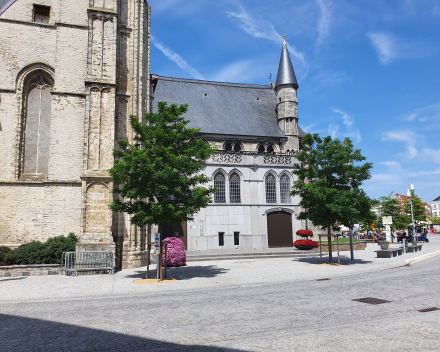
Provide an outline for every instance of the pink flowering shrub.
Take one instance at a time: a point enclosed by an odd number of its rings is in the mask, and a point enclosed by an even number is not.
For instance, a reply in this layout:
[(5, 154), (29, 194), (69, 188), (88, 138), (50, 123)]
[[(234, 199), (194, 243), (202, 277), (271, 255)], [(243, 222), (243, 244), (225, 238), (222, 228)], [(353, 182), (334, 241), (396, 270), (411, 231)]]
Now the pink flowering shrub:
[(162, 264), (165, 265), (165, 243), (168, 243), (167, 248), (167, 266), (171, 267), (186, 266), (186, 259), (185, 248), (183, 243), (181, 239), (174, 237), (169, 237), (162, 240), (163, 252)]

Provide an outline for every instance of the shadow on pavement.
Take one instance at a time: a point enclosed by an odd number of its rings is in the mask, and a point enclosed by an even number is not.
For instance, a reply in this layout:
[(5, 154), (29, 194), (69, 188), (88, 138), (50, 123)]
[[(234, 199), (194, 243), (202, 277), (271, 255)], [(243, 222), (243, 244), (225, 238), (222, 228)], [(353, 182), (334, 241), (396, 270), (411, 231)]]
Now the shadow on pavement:
[[(340, 256), (340, 263), (343, 264), (349, 265), (358, 264), (369, 264), (373, 262), (360, 259), (357, 259), (351, 260), (350, 257)], [(294, 261), (312, 264), (321, 264), (321, 263), (319, 255), (318, 257), (314, 257), (296, 258), (293, 259)], [(328, 260), (328, 255), (323, 255), (322, 259), (322, 263), (324, 264), (328, 264), (329, 258)], [(338, 263), (337, 255), (333, 254), (333, 263)]]
[[(201, 345), (187, 345), (161, 341), (159, 340), (128, 335), (121, 333), (106, 331), (61, 323), (29, 318), (0, 314), (0, 326), (2, 326), (2, 336), (0, 340), (0, 351), (30, 351), (34, 352), (61, 351), (82, 351), (86, 352), (97, 351), (129, 351), (134, 352), (141, 351), (204, 352), (239, 352), (238, 350), (226, 348), (205, 346)], [(143, 327), (146, 332), (153, 330), (154, 326), (147, 324)], [(166, 336), (166, 331), (164, 331), (162, 336)]]
[[(226, 273), (229, 269), (220, 268), (213, 265), (207, 266), (196, 266), (174, 267), (167, 267), (167, 276), (170, 277), (177, 278), (181, 280), (186, 280), (199, 277), (206, 278), (211, 278)], [(124, 277), (131, 278), (146, 278), (146, 268), (142, 270), (137, 271), (133, 274)], [(150, 278), (154, 277), (156, 272), (155, 270), (150, 270)]]
[(12, 281), (25, 279), (28, 277), (17, 277), (15, 278), (0, 278), (0, 283), (6, 281)]

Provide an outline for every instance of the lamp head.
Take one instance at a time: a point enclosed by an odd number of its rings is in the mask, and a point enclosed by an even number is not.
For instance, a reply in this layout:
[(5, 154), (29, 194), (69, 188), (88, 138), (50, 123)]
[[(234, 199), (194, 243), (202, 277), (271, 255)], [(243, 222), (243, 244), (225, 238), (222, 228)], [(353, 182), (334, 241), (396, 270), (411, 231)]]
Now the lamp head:
[(413, 191), (414, 191), (414, 184), (410, 184), (409, 187), (410, 190)]
[(407, 197), (410, 197), (411, 196), (411, 192), (409, 188), (408, 187), (406, 193)]

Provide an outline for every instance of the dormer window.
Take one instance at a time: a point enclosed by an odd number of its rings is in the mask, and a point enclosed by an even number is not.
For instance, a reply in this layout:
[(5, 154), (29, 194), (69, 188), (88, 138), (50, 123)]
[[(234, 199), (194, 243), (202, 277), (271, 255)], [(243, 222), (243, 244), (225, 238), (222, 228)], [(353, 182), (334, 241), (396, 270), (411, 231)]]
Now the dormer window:
[(49, 24), (50, 11), (50, 7), (38, 5), (34, 5), (34, 22), (40, 23)]

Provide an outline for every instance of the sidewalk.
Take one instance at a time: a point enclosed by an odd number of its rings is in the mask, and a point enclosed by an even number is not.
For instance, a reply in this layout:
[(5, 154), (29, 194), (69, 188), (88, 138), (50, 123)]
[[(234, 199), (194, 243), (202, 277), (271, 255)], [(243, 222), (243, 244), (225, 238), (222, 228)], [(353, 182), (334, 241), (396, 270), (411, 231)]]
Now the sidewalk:
[[(12, 278), (0, 278), (0, 303), (35, 300), (36, 301), (46, 300), (93, 299), (102, 299), (113, 297), (123, 297), (127, 295), (143, 295), (191, 290), (208, 290), (231, 286), (254, 285), (282, 282), (305, 281), (351, 275), (388, 269), (405, 265), (406, 260), (440, 250), (440, 235), (430, 235), (430, 243), (424, 244), (422, 252), (412, 253), (407, 253), (401, 256), (392, 258), (376, 258), (374, 250), (380, 249), (378, 245), (368, 244), (366, 251), (354, 251), (355, 261), (350, 261), (350, 252), (341, 252), (341, 264), (348, 264), (339, 266), (327, 266), (315, 265), (320, 263), (319, 252), (313, 257), (272, 258), (256, 259), (244, 259), (217, 261), (189, 262), (186, 267), (168, 268), (168, 276), (181, 279), (179, 281), (159, 284), (133, 284), (134, 279), (145, 278), (146, 268), (129, 269), (118, 272), (114, 275), (85, 275), (77, 277), (57, 276), (36, 276)], [(154, 264), (150, 270), (150, 278), (154, 275)], [(328, 263), (327, 253), (323, 258), (323, 263)], [(338, 263), (336, 253), (334, 252), (334, 262)]]

